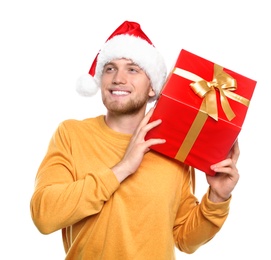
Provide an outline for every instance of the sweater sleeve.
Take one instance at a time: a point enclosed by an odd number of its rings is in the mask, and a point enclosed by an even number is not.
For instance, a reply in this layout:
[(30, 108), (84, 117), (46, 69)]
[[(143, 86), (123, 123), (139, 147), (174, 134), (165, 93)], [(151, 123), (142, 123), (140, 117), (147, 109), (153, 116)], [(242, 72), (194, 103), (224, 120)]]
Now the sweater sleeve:
[(30, 202), (31, 214), (33, 221), (41, 233), (47, 234), (71, 225), (79, 221), (88, 216), (98, 213), (102, 208), (105, 202), (107, 201), (120, 185), (112, 171), (104, 165), (95, 166), (95, 172), (85, 172), (83, 178), (78, 178), (77, 174), (76, 165), (72, 152), (71, 144), (68, 131), (63, 123), (58, 127), (49, 144), (48, 150), (37, 172), (34, 191)]
[(183, 199), (180, 205), (175, 222), (174, 229), (174, 236), (176, 247), (180, 250), (189, 254), (194, 252), (202, 245), (206, 243), (214, 237), (216, 233), (220, 230), (224, 223), (229, 213), (229, 206), (231, 198), (225, 202), (219, 203), (213, 203), (208, 199), (209, 189), (207, 193), (203, 197), (200, 203), (197, 199), (193, 194), (193, 192), (195, 185), (194, 181), (195, 179), (195, 173), (193, 167), (189, 175), (187, 176), (183, 190)]

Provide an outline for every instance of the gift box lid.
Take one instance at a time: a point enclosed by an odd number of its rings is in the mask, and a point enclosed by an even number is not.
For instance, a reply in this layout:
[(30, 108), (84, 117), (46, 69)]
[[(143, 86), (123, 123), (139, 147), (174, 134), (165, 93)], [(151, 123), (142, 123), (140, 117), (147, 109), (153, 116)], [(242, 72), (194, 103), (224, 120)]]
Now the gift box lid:
[[(189, 77), (197, 79), (199, 78), (211, 85), (214, 80), (218, 81), (218, 84), (224, 84), (222, 87), (220, 86), (214, 88), (216, 93), (216, 100), (217, 114), (220, 120), (226, 120), (235, 125), (242, 126), (248, 109), (249, 103), (252, 97), (256, 85), (256, 81), (233, 71), (223, 67), (190, 52), (182, 49), (175, 64), (174, 68), (168, 77), (168, 79), (163, 88), (160, 95), (164, 95), (172, 98), (191, 106), (198, 108), (200, 107), (205, 97), (201, 97), (196, 94), (190, 84), (196, 82), (190, 79), (179, 75), (179, 71), (186, 76), (187, 73), (194, 74)], [(218, 79), (214, 79), (214, 66), (219, 66), (224, 74), (222, 79), (223, 81), (225, 75), (229, 77), (230, 83), (227, 87), (224, 82), (220, 83)], [(228, 119), (222, 107), (221, 98), (226, 100), (228, 102), (231, 109), (235, 115), (231, 120)], [(235, 95), (235, 97), (225, 97), (225, 94)], [(166, 83), (170, 80), (170, 84)], [(234, 82), (236, 86), (232, 86)], [(233, 111), (239, 111), (237, 113)]]

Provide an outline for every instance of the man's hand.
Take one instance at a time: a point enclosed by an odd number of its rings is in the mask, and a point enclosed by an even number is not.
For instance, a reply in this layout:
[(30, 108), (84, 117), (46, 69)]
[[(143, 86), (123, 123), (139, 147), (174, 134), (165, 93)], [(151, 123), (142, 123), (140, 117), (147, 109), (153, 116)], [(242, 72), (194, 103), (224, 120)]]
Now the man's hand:
[(134, 173), (138, 168), (142, 161), (144, 154), (148, 152), (150, 149), (149, 147), (156, 144), (161, 144), (166, 141), (163, 139), (150, 139), (145, 142), (145, 137), (148, 131), (157, 126), (161, 123), (161, 119), (148, 123), (154, 109), (152, 107), (149, 112), (145, 116), (141, 122), (136, 129), (132, 137), (125, 153), (121, 161), (116, 165), (112, 169), (116, 176), (120, 183), (121, 182), (130, 175)]
[(238, 139), (234, 144), (229, 153), (228, 157), (224, 160), (211, 166), (211, 169), (217, 172), (215, 176), (206, 175), (207, 181), (210, 187), (209, 199), (214, 202), (221, 202), (225, 201), (230, 198), (232, 190), (234, 189), (239, 179), (238, 169), (236, 168), (236, 164), (238, 160), (240, 152), (239, 148)]

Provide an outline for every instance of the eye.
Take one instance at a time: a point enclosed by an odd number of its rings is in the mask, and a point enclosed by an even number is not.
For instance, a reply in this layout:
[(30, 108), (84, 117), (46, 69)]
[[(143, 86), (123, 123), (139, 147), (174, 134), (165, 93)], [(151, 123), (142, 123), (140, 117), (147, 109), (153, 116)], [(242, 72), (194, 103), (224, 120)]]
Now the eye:
[(115, 70), (115, 68), (113, 66), (109, 65), (107, 66), (105, 66), (103, 71), (106, 72), (110, 72)]
[(137, 66), (131, 66), (131, 68), (130, 66), (128, 70), (133, 73), (138, 73), (141, 69)]

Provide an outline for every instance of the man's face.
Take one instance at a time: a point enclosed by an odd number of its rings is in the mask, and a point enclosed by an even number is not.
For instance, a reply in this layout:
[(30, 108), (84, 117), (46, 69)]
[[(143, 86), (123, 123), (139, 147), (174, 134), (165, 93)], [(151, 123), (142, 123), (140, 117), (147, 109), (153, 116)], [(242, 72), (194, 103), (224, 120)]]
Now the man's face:
[(148, 102), (149, 98), (155, 95), (155, 94), (151, 86), (150, 80), (146, 74), (138, 65), (134, 64), (131, 60), (123, 59), (116, 59), (105, 65), (102, 75), (101, 80), (101, 86), (102, 100), (104, 104), (108, 111), (119, 114), (132, 114), (137, 112), (142, 109), (146, 110), (145, 109)]

